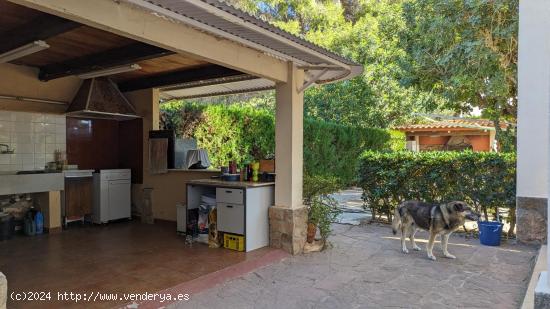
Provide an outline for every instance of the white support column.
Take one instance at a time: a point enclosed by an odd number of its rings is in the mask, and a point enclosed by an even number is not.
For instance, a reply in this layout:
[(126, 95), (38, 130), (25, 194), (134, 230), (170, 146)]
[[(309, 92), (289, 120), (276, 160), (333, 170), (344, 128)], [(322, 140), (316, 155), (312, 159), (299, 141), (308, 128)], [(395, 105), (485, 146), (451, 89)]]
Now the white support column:
[(269, 209), (270, 233), (270, 245), (277, 248), (281, 248), (293, 254), (301, 253), (305, 244), (307, 224), (307, 209), (303, 205), (302, 196), (303, 174), (303, 94), (299, 91), (304, 82), (304, 71), (289, 63), (288, 72), (288, 78), (286, 83), (277, 83), (276, 88), (276, 119), (275, 138), (276, 142), (275, 151), (276, 168), (275, 205)]
[[(543, 241), (550, 238), (547, 215), (550, 211), (548, 200), (550, 169), (550, 49), (550, 3), (546, 0), (520, 1), (519, 48), (518, 71), (518, 134), (517, 157), (517, 227), (518, 239), (522, 241)], [(548, 308), (550, 304), (550, 286), (548, 278), (548, 271), (541, 273), (535, 292), (535, 308)], [(550, 269), (550, 259), (546, 269)]]
[(276, 143), (275, 147), (276, 169), (275, 205), (290, 208), (295, 208), (302, 205), (303, 152), (303, 92), (298, 91), (303, 84), (304, 78), (304, 71), (298, 70), (295, 66), (289, 65), (288, 83), (278, 83), (276, 87), (276, 120), (275, 139)]
[(550, 2), (543, 0), (520, 1), (519, 49), (518, 70), (518, 127), (517, 150), (517, 238), (523, 242), (544, 242), (547, 238), (548, 180), (548, 172), (550, 153), (550, 129), (549, 125), (550, 97)]

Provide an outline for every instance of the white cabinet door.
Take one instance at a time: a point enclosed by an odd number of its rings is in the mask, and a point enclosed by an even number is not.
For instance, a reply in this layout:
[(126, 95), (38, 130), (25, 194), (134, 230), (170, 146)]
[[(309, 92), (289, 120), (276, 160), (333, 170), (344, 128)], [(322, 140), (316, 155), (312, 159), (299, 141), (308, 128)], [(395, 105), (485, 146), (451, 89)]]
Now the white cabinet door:
[(217, 225), (218, 231), (237, 234), (244, 235), (245, 217), (245, 210), (244, 205), (221, 203), (217, 203)]
[(108, 205), (109, 220), (113, 220), (131, 217), (131, 187), (130, 180), (115, 180), (113, 181), (109, 181), (108, 190)]

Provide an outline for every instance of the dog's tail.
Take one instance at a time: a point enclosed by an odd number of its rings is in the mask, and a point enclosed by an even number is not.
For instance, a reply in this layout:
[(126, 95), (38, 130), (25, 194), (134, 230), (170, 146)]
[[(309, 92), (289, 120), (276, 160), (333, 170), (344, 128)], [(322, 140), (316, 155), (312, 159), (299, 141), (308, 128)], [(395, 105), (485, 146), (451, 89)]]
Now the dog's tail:
[(394, 212), (394, 216), (392, 222), (392, 231), (394, 235), (396, 235), (398, 230), (401, 226), (401, 219), (400, 208), (399, 206), (395, 208)]

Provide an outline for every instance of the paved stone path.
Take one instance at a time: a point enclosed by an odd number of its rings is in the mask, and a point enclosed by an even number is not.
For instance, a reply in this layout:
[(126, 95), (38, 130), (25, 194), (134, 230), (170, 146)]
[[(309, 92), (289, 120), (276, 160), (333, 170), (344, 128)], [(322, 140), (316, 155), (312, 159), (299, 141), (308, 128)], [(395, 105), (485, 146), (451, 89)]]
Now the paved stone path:
[(339, 204), (341, 209), (343, 210), (342, 214), (335, 220), (339, 223), (355, 225), (359, 225), (364, 222), (371, 220), (371, 213), (369, 209), (364, 209), (363, 207), (364, 203), (362, 199), (362, 189), (356, 187), (340, 191), (331, 195)]
[(433, 262), (427, 259), (425, 253), (426, 232), (417, 233), (422, 248), (421, 252), (411, 251), (407, 256), (399, 251), (399, 240), (393, 236), (389, 226), (375, 224), (356, 226), (335, 224), (335, 235), (330, 238), (333, 247), (323, 252), (291, 257), (195, 295), (191, 295), (190, 301), (172, 305), (173, 308), (364, 308), (518, 308), (525, 294), (537, 248), (504, 243), (501, 247), (480, 246), (478, 239), (466, 239), (460, 236), (452, 236), (448, 250), (458, 258), (453, 260), (443, 258), (438, 243), (434, 251), (439, 260)]

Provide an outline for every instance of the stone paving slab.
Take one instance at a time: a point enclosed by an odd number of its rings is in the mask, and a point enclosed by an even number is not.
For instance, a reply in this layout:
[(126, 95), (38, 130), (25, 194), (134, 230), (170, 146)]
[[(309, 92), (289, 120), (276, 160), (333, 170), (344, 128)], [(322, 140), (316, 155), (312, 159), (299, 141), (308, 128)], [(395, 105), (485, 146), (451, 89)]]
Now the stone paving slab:
[(333, 247), (323, 252), (291, 257), (275, 264), (270, 265), (192, 296), (190, 301), (174, 304), (170, 308), (464, 308), (518, 308), (521, 304), (530, 276), (537, 251), (536, 247), (504, 243), (501, 247), (480, 246), (478, 239), (466, 239), (460, 236), (451, 237), (448, 251), (457, 256), (456, 260), (444, 259), (438, 243), (433, 253), (439, 258), (434, 262), (426, 259), (425, 246), (426, 232), (417, 233), (422, 252), (411, 251), (408, 255), (401, 253), (398, 238), (392, 235), (390, 226), (374, 224), (360, 226), (334, 225), (335, 233), (330, 239)]

